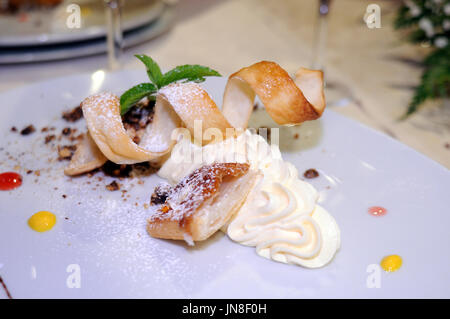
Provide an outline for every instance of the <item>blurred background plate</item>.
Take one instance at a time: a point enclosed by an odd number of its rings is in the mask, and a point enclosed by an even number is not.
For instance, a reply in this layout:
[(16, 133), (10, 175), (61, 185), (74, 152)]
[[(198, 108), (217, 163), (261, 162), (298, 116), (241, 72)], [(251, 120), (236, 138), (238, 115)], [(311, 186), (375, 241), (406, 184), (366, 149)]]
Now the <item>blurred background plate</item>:
[[(75, 2), (70, 0), (65, 0), (60, 4), (53, 8), (46, 8), (22, 11), (15, 13), (4, 13), (0, 14), (0, 46), (5, 47), (30, 46), (54, 44), (67, 43), (77, 41), (90, 40), (106, 36), (105, 7), (103, 1), (97, 0), (79, 0)], [(124, 31), (129, 31), (148, 24), (155, 20), (163, 13), (165, 5), (162, 0), (128, 0), (123, 2), (122, 21)], [(71, 29), (67, 27), (66, 22), (71, 13), (67, 11), (68, 5), (73, 3), (78, 4), (81, 10), (81, 28), (75, 28)]]
[[(0, 48), (0, 64), (24, 63), (31, 62), (37, 62), (57, 60), (88, 56), (103, 53), (107, 51), (106, 38), (101, 36), (101, 38), (84, 41), (68, 43), (29, 47), (31, 46)], [(163, 5), (161, 15), (150, 23), (132, 30), (124, 32), (123, 48), (128, 48), (133, 46), (150, 40), (166, 31), (171, 27), (173, 20), (173, 12), (172, 7)]]

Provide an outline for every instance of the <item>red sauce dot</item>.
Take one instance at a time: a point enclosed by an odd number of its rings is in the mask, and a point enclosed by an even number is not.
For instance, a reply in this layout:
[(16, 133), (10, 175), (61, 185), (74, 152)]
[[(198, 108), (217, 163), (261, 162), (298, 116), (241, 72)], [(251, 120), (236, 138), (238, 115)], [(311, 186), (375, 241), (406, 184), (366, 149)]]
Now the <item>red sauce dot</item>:
[(13, 172), (7, 172), (0, 174), (0, 190), (11, 190), (20, 186), (21, 186), (22, 182), (22, 176), (17, 173)]
[(379, 206), (373, 206), (368, 209), (368, 213), (372, 215), (373, 216), (383, 216), (387, 214), (387, 209), (384, 208)]

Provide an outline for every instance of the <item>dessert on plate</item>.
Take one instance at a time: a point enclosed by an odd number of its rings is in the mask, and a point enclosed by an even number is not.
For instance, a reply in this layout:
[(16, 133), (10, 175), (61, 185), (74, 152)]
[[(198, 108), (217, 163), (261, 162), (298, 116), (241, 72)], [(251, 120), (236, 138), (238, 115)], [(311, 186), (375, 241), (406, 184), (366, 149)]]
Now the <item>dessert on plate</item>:
[(151, 236), (160, 238), (184, 240), (193, 246), (193, 241), (200, 241), (208, 238), (217, 231), (238, 212), (253, 186), (257, 172), (249, 170), (249, 165), (245, 163), (216, 163), (209, 165), (205, 165), (197, 169), (188, 175), (176, 185), (172, 187), (159, 187), (154, 197), (161, 201), (157, 209), (149, 218), (147, 230)]
[[(223, 231), (232, 240), (243, 245), (254, 247), (258, 255), (276, 261), (311, 268), (322, 267), (332, 260), (340, 246), (340, 230), (332, 215), (317, 204), (318, 193), (313, 186), (300, 178), (296, 167), (284, 160), (276, 141), (271, 143), (247, 126), (257, 97), (267, 113), (277, 124), (291, 126), (318, 119), (325, 109), (322, 72), (300, 68), (293, 78), (275, 62), (262, 61), (241, 69), (229, 76), (224, 92), (222, 106), (218, 107), (206, 90), (199, 85), (208, 76), (221, 76), (218, 72), (200, 65), (181, 65), (163, 74), (157, 63), (146, 55), (137, 55), (146, 67), (150, 82), (136, 85), (119, 96), (111, 92), (103, 92), (87, 97), (73, 112), (63, 115), (66, 120), (77, 120), (83, 117), (87, 125), (87, 132), (76, 137), (77, 146), (60, 152), (60, 157), (71, 159), (64, 172), (69, 177), (88, 173), (115, 164), (119, 173), (131, 165), (144, 164), (158, 169), (158, 175), (167, 181), (148, 191), (150, 206), (146, 230), (151, 237), (184, 241), (191, 245), (206, 240), (218, 231)], [(118, 186), (110, 184), (112, 190)]]
[[(160, 185), (152, 193), (152, 212), (149, 217), (147, 227), (149, 235), (153, 237), (186, 241), (190, 245), (208, 238), (221, 228), (235, 242), (254, 247), (259, 255), (276, 261), (314, 268), (327, 264), (334, 256), (340, 245), (340, 231), (333, 217), (324, 209), (317, 205), (318, 194), (314, 187), (299, 178), (297, 170), (293, 165), (283, 160), (277, 145), (269, 145), (265, 139), (246, 128), (254, 106), (255, 95), (263, 103), (266, 111), (275, 122), (282, 125), (297, 125), (320, 117), (325, 107), (322, 72), (300, 68), (294, 80), (277, 63), (263, 61), (244, 68), (231, 75), (225, 88), (222, 108), (218, 107), (203, 88), (196, 83), (208, 76), (218, 76), (214, 70), (198, 66), (200, 76), (186, 66), (163, 75), (154, 61), (146, 56), (137, 56), (145, 64), (152, 83), (143, 83), (125, 92), (120, 98), (112, 93), (106, 92), (87, 97), (81, 106), (89, 131), (78, 145), (75, 154), (65, 172), (68, 176), (79, 174), (101, 166), (108, 160), (118, 164), (148, 162), (160, 167), (158, 174), (169, 183)], [(155, 101), (152, 123), (138, 132), (124, 126), (122, 116), (133, 105), (145, 99)]]

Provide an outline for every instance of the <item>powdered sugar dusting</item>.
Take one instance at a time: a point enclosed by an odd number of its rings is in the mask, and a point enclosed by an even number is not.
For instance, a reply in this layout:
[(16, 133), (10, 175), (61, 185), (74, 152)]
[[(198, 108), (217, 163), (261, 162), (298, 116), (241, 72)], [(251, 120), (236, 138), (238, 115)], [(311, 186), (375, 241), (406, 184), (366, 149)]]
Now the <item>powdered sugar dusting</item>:
[(105, 91), (94, 95), (92, 95), (86, 98), (83, 103), (88, 103), (104, 105), (112, 103), (116, 103), (116, 105), (119, 101), (118, 96), (110, 92)]
[(204, 96), (205, 92), (200, 85), (192, 82), (186, 83), (175, 83), (162, 88), (159, 90), (159, 94), (164, 95), (168, 101), (172, 103), (176, 103), (179, 101), (186, 101), (193, 96)]
[(201, 104), (193, 105), (192, 102), (194, 100), (203, 100), (210, 97), (201, 86), (197, 84), (192, 82), (186, 83), (175, 83), (167, 86), (160, 89), (159, 93), (166, 98), (171, 105), (175, 106), (176, 109), (181, 110), (183, 114), (188, 114), (194, 111), (198, 111), (198, 108), (201, 107)]
[(213, 197), (217, 192), (224, 176), (233, 176), (238, 177), (243, 175), (249, 170), (249, 165), (245, 163), (215, 163), (210, 165), (206, 165), (196, 170), (186, 177), (176, 186), (168, 190), (167, 199), (158, 209), (153, 212), (150, 218), (150, 223), (168, 219), (178, 221), (183, 227), (187, 221), (192, 215), (202, 204), (206, 200)]
[(116, 128), (122, 126), (123, 131), (124, 130), (121, 119), (119, 105), (120, 105), (119, 98), (114, 94), (110, 92), (103, 92), (101, 93), (90, 96), (83, 101), (82, 107), (84, 115), (88, 122), (91, 122), (90, 129), (96, 130), (97, 126), (102, 131), (111, 134), (115, 134)]
[(158, 134), (146, 136), (142, 139), (139, 145), (139, 146), (150, 151), (155, 152), (161, 152), (166, 151), (169, 147), (169, 141), (166, 140), (163, 136), (159, 134)]

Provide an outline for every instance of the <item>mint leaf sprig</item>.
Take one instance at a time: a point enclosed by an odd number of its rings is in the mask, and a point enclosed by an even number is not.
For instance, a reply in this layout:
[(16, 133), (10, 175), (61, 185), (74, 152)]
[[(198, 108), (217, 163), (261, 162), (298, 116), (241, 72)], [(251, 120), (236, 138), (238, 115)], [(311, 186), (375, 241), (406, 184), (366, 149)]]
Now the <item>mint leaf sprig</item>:
[(198, 83), (205, 81), (207, 76), (221, 76), (218, 72), (208, 67), (197, 65), (184, 65), (178, 66), (164, 74), (162, 74), (161, 70), (157, 63), (150, 57), (145, 55), (135, 55), (145, 66), (151, 83), (142, 83), (135, 86), (123, 93), (120, 98), (120, 107), (121, 115), (123, 115), (129, 111), (135, 104), (145, 97), (154, 98), (159, 89), (171, 83), (184, 80), (184, 82), (192, 81)]

